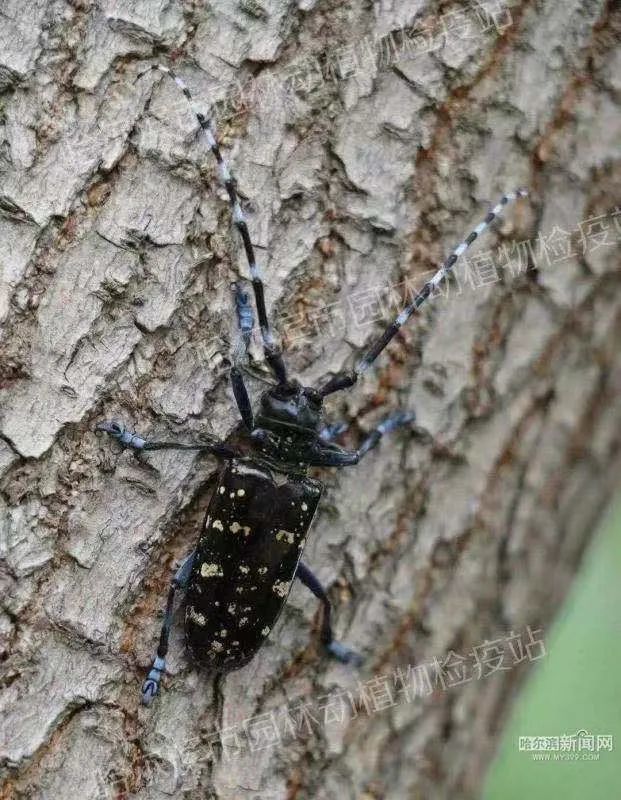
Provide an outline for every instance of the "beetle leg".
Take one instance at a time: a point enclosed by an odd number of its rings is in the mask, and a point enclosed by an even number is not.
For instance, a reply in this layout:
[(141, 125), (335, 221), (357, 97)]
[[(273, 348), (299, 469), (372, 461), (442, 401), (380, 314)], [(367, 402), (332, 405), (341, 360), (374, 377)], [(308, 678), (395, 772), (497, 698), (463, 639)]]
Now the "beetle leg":
[(361, 458), (379, 443), (384, 434), (389, 433), (404, 425), (415, 421), (416, 416), (413, 411), (399, 411), (388, 417), (377, 425), (368, 435), (363, 441), (357, 452)]
[(351, 426), (346, 422), (338, 422), (325, 425), (320, 431), (319, 436), (323, 441), (329, 442), (336, 438), (347, 430)]
[(235, 451), (224, 443), (214, 439), (210, 442), (185, 443), (148, 440), (126, 429), (122, 423), (114, 421), (97, 424), (96, 429), (107, 433), (117, 440), (122, 445), (136, 451), (146, 452), (167, 449), (190, 450), (204, 451), (229, 459), (235, 455)]
[(320, 441), (307, 459), (308, 466), (327, 467), (337, 467), (352, 466), (358, 463), (360, 459), (359, 451), (351, 451), (329, 443), (324, 443)]
[(173, 617), (174, 600), (177, 589), (184, 590), (188, 584), (196, 551), (193, 551), (184, 561), (173, 579), (169, 590), (165, 614), (160, 634), (160, 639), (156, 656), (141, 690), (141, 700), (144, 705), (149, 705), (157, 694), (162, 675), (165, 669), (169, 638)]
[(233, 392), (241, 417), (247, 430), (251, 432), (254, 428), (254, 419), (251, 404), (242, 374), (237, 366), (232, 366), (230, 375)]
[(336, 467), (351, 466), (357, 464), (363, 456), (379, 443), (384, 434), (389, 433), (402, 426), (415, 421), (415, 412), (401, 411), (390, 416), (377, 425), (368, 435), (357, 450), (350, 451), (329, 443), (329, 435), (336, 436), (347, 428), (344, 424), (334, 424), (323, 429), (319, 436), (319, 440), (314, 453), (309, 460), (310, 466), (329, 466)]
[(363, 659), (359, 654), (350, 648), (334, 639), (331, 624), (331, 603), (323, 587), (317, 578), (305, 564), (299, 561), (296, 571), (296, 575), (301, 581), (320, 601), (323, 607), (323, 617), (321, 631), (321, 639), (322, 643), (330, 655), (342, 663), (350, 663), (357, 667), (361, 666)]

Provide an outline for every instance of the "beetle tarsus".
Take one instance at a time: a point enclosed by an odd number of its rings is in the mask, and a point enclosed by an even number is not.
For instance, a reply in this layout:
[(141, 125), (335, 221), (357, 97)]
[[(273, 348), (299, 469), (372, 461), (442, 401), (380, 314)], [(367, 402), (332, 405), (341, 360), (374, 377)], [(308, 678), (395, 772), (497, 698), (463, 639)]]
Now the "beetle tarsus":
[(151, 704), (153, 700), (158, 693), (162, 675), (165, 669), (165, 659), (157, 655), (154, 660), (153, 665), (147, 677), (142, 686), (141, 693), (141, 700), (142, 704), (147, 706)]
[(360, 654), (343, 644), (333, 639), (330, 643), (326, 644), (326, 649), (331, 656), (343, 664), (349, 664), (355, 667), (359, 667), (362, 666), (364, 659)]
[(120, 422), (112, 420), (101, 423), (96, 426), (96, 430), (104, 432), (116, 439), (121, 445), (136, 450), (140, 450), (144, 449), (146, 443), (145, 439), (130, 431)]
[(142, 684), (141, 695), (141, 701), (143, 705), (148, 706), (151, 704), (158, 692), (159, 684), (154, 680), (148, 679)]

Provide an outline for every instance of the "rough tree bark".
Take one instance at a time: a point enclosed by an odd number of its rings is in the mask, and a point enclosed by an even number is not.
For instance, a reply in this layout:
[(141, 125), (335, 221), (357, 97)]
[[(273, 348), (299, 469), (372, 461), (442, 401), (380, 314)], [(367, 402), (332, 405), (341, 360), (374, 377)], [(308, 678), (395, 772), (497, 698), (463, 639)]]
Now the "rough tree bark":
[[(381, 64), (360, 64), (349, 77), (330, 70), (391, 32), (399, 32), (420, 12), (420, 25), (465, 8), (451, 3), (315, 0), (212, 3), (8, 0), (0, 8), (1, 168), (0, 510), (2, 597), (1, 797), (430, 798), (476, 797), (524, 665), (406, 701), (394, 682), (398, 671), (525, 629), (547, 628), (619, 476), (619, 251), (601, 238), (619, 241), (621, 188), (619, 11), (603, 0), (518, 0), (491, 30), (464, 39), (453, 29), (438, 50), (402, 58), (383, 42)], [(238, 180), (267, 282), (268, 307), (290, 347), (290, 365), (309, 383), (343, 366), (379, 330), (376, 294), (381, 290), (386, 321), (396, 308), (389, 287), (420, 282), (502, 191), (526, 184), (532, 191), (473, 254), (496, 254), (493, 267), (481, 257), (396, 340), (361, 385), (330, 400), (330, 415), (355, 420), (352, 443), (389, 409), (416, 407), (419, 427), (386, 440), (355, 470), (326, 473), (327, 493), (304, 557), (331, 589), (337, 634), (367, 656), (361, 675), (323, 659), (317, 649), (317, 603), (298, 586), (265, 648), (249, 666), (217, 683), (187, 664), (180, 626), (174, 633), (164, 692), (149, 711), (138, 705), (138, 689), (153, 653), (173, 563), (190, 550), (208, 498), (214, 461), (187, 453), (158, 453), (140, 461), (93, 433), (97, 421), (113, 417), (155, 435), (226, 434), (236, 422), (225, 362), (234, 333), (229, 282), (245, 268), (210, 154), (196, 139), (195, 123), (175, 85), (153, 72), (136, 81), (142, 68), (171, 58), (202, 104), (220, 103), (220, 133)], [(384, 676), (393, 688), (394, 705), (381, 698), (345, 722), (302, 726), (302, 705), (317, 715), (321, 697), (340, 687), (360, 699), (358, 683)], [(264, 721), (277, 714), (282, 744), (252, 749), (244, 735), (237, 753), (208, 745), (214, 730)], [(556, 250), (543, 250), (536, 237), (555, 234)], [(324, 75), (313, 74), (312, 56), (320, 57)], [(300, 727), (286, 734), (286, 710)]]

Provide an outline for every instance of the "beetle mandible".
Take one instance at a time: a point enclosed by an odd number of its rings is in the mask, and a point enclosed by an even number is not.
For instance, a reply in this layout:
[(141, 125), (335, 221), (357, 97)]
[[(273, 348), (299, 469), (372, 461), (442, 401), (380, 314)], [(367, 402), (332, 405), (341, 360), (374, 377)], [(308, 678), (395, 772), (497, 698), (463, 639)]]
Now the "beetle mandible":
[(252, 407), (241, 371), (255, 321), (248, 295), (239, 283), (235, 284), (235, 305), (240, 337), (229, 376), (242, 423), (237, 441), (208, 439), (195, 444), (151, 441), (127, 430), (118, 422), (104, 422), (96, 426), (132, 450), (144, 452), (166, 449), (187, 449), (207, 452), (225, 460), (195, 550), (186, 558), (171, 583), (156, 657), (142, 688), (142, 702), (148, 705), (158, 692), (165, 665), (176, 590), (185, 591), (185, 628), (187, 645), (195, 659), (217, 672), (236, 670), (250, 661), (267, 638), (287, 599), (293, 580), (297, 577), (318, 598), (323, 607), (321, 640), (329, 655), (344, 663), (361, 664), (361, 656), (333, 638), (330, 617), (331, 604), (320, 582), (300, 558), (322, 491), (322, 483), (306, 475), (310, 467), (342, 467), (355, 465), (387, 433), (414, 421), (414, 412), (397, 412), (375, 427), (357, 450), (346, 450), (332, 441), (347, 427), (343, 424), (323, 425), (322, 406), (325, 397), (355, 385), (405, 323), (447, 277), (457, 260), (512, 200), (528, 195), (524, 188), (503, 196), (499, 202), (453, 251), (431, 279), (418, 292), (351, 370), (336, 373), (319, 387), (304, 386), (289, 376), (282, 354), (273, 337), (266, 310), (263, 282), (234, 180), (220, 149), (213, 125), (195, 103), (184, 81), (167, 67), (156, 63), (149, 68), (169, 75), (185, 95), (217, 163), (222, 183), (228, 195), (234, 224), (240, 234), (248, 262), (265, 359), (276, 382), (262, 394), (256, 414)]

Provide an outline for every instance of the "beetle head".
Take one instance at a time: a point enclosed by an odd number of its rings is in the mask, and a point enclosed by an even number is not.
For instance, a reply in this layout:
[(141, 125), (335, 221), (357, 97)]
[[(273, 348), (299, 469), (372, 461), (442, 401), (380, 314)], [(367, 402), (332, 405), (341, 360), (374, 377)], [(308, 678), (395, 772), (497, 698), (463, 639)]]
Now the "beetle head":
[(279, 434), (292, 433), (315, 438), (318, 432), (322, 416), (322, 399), (320, 393), (310, 387), (304, 387), (295, 381), (287, 384), (279, 385), (266, 391), (261, 397), (260, 408), (256, 421), (257, 426), (267, 429)]

